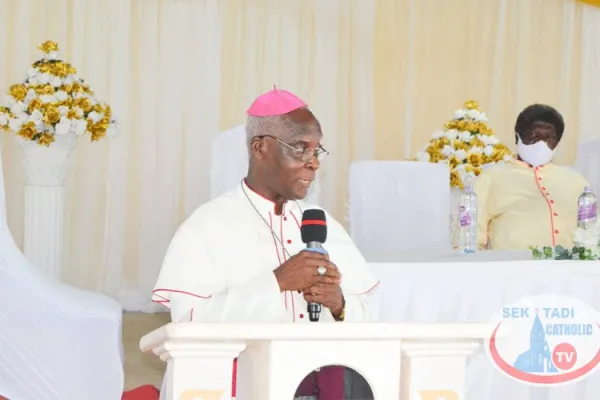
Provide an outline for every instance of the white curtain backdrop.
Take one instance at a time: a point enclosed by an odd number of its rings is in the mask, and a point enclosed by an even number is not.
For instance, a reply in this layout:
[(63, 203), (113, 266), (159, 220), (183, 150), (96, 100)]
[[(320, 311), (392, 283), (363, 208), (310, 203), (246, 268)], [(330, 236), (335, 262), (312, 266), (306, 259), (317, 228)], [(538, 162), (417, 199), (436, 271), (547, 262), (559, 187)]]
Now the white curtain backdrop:
[[(58, 41), (63, 54), (101, 99), (111, 104), (121, 125), (121, 135), (114, 140), (91, 143), (81, 139), (76, 148), (67, 187), (64, 282), (102, 292), (119, 300), (126, 310), (157, 311), (148, 299), (171, 237), (184, 218), (210, 198), (211, 147), (215, 135), (244, 123), (244, 111), (255, 97), (277, 85), (304, 97), (321, 120), (325, 132), (324, 145), (332, 152), (319, 175), (321, 204), (343, 223), (347, 215), (348, 167), (353, 160), (400, 159), (413, 156), (466, 99), (475, 98), (484, 106), (500, 139), (511, 145), (515, 113), (533, 101), (547, 102), (561, 108), (570, 129), (559, 154), (560, 162), (572, 163), (578, 141), (600, 135), (600, 11), (568, 0), (425, 0), (405, 2), (350, 0), (103, 0), (0, 0), (0, 92), (21, 79), (36, 57), (35, 46), (46, 40)], [(23, 179), (20, 150), (13, 142), (13, 134), (2, 134), (10, 228), (19, 245), (23, 236)], [(470, 57), (456, 56), (466, 48), (476, 49)]]
[(600, 138), (600, 7), (596, 7), (586, 6), (582, 15), (581, 46), (581, 74), (579, 112), (580, 141), (597, 138)]

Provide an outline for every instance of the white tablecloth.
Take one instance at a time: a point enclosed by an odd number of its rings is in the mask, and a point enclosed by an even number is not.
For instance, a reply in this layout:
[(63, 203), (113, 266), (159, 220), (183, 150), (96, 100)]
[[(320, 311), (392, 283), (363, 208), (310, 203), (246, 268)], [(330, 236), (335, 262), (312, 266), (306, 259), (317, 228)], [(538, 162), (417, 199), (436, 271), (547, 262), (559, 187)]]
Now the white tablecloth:
[[(522, 297), (544, 293), (569, 295), (600, 309), (600, 262), (568, 261), (532, 261), (529, 252), (483, 252), (472, 255), (453, 253), (437, 255), (408, 255), (398, 263), (371, 263), (372, 272), (382, 281), (373, 301), (374, 319), (384, 322), (487, 322), (506, 304), (517, 300)], [(482, 349), (468, 361), (466, 400), (600, 400), (600, 375), (597, 371), (580, 383), (554, 388), (532, 388), (513, 381), (496, 370)]]

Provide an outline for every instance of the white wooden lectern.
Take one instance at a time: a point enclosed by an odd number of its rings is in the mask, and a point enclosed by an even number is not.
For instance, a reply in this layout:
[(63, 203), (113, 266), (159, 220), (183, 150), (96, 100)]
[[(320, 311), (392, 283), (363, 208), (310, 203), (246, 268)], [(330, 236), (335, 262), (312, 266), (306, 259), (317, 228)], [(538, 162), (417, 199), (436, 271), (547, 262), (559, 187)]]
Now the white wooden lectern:
[(329, 323), (307, 324), (279, 323), (244, 324), (238, 323), (179, 323), (166, 325), (144, 336), (139, 343), (142, 351), (152, 351), (167, 363), (166, 400), (231, 400), (233, 359), (238, 357), (237, 400), (292, 400), (297, 387), (308, 373), (322, 366), (341, 365), (352, 368), (361, 374), (369, 384), (376, 400), (464, 400), (466, 359), (479, 345), (489, 332), (486, 324), (395, 324), (373, 323)]

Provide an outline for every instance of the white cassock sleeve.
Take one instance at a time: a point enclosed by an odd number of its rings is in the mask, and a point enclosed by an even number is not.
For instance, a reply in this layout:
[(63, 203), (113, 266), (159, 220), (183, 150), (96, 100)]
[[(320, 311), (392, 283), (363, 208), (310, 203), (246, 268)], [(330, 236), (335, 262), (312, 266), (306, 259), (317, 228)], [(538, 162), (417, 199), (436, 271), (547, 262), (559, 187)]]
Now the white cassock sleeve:
[[(172, 321), (177, 322), (189, 321), (206, 322), (281, 322), (286, 321), (286, 311), (281, 299), (280, 288), (273, 272), (269, 271), (260, 274), (244, 284), (227, 288), (224, 272), (212, 263), (209, 248), (211, 241), (203, 234), (202, 229), (190, 221), (186, 221), (179, 229), (169, 247), (152, 296), (153, 301), (160, 303), (170, 308)], [(243, 257), (239, 258), (243, 264)]]
[(370, 296), (378, 286), (379, 282), (371, 273), (366, 261), (342, 225), (337, 222), (331, 215), (327, 214), (328, 228), (327, 242), (322, 246), (328, 251), (330, 259), (339, 269), (342, 274), (342, 282), (341, 286), (346, 304), (345, 309), (345, 317), (344, 321), (353, 322), (367, 322), (371, 320), (369, 301)]

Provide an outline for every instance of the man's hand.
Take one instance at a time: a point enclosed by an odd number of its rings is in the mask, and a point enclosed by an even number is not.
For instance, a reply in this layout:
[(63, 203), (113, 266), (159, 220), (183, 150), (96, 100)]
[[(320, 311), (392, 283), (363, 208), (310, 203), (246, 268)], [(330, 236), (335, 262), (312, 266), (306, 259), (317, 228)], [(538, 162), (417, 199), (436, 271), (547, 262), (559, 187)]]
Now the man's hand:
[(337, 284), (320, 284), (312, 286), (307, 289), (303, 290), (305, 302), (319, 303), (330, 310), (332, 314), (336, 319), (340, 317), (344, 307), (344, 299), (341, 287)]
[[(336, 266), (329, 261), (326, 255), (316, 252), (305, 250), (295, 255), (273, 271), (279, 284), (281, 292), (288, 291), (301, 290), (316, 285), (338, 285), (341, 281), (341, 275)], [(320, 266), (324, 266), (327, 270), (324, 276), (320, 276), (317, 271)]]

